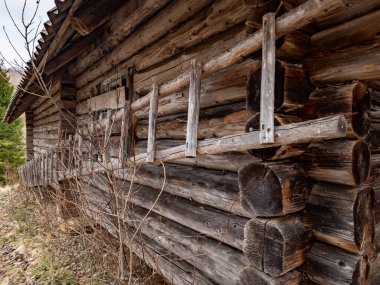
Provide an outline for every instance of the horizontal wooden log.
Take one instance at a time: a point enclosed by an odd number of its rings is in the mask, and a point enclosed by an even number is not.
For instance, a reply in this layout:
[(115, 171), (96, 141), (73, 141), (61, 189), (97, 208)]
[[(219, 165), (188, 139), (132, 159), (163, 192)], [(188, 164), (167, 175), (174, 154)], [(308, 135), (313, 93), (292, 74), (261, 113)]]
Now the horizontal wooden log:
[[(247, 150), (250, 154), (257, 158), (265, 161), (270, 160), (276, 160), (288, 158), (297, 156), (302, 154), (305, 150), (306, 146), (299, 145), (295, 146), (287, 146), (275, 147), (263, 149), (255, 149)], [(301, 122), (300, 118), (294, 116), (278, 114), (274, 114), (274, 125), (277, 126), (284, 125), (292, 123)], [(246, 122), (245, 127), (246, 132), (258, 131), (260, 128), (260, 113), (256, 113)]]
[[(244, 132), (244, 123), (249, 117), (249, 113), (244, 110), (231, 113), (225, 112), (225, 116), (221, 117), (206, 118), (202, 118), (202, 111), (200, 115), (201, 118), (198, 125), (198, 139), (205, 139), (222, 137), (232, 135), (240, 134)], [(182, 139), (186, 138), (186, 128), (187, 126), (186, 119), (181, 117), (176, 120), (174, 119), (170, 121), (162, 122), (157, 124), (156, 137), (159, 139)], [(146, 139), (148, 135), (148, 125), (138, 125), (136, 128), (136, 137), (139, 139)]]
[[(314, 140), (333, 139), (333, 138), (345, 136), (346, 130), (346, 119), (342, 116), (337, 116), (321, 119), (275, 127), (275, 142), (269, 146), (276, 146), (303, 143), (307, 143)], [(218, 139), (211, 139), (198, 142), (197, 155), (222, 153), (230, 151), (242, 151), (254, 148), (264, 148), (269, 147), (266, 145), (261, 145), (258, 133), (260, 132), (252, 132), (241, 135), (230, 136)], [(182, 158), (184, 158), (184, 146), (180, 146), (169, 149), (156, 152), (156, 160), (167, 161)], [(144, 160), (147, 154), (142, 154), (132, 160), (137, 163)]]
[[(277, 60), (275, 71), (274, 104), (274, 112), (294, 112), (301, 108), (308, 98), (312, 90), (305, 73), (302, 67), (282, 63)], [(252, 72), (247, 82), (247, 110), (253, 113), (260, 112), (261, 92), (260, 90), (261, 86), (261, 71)]]
[[(242, 167), (256, 160), (247, 153), (243, 152), (227, 152), (222, 154), (218, 154), (196, 157), (198, 158), (185, 158), (171, 161), (171, 163), (185, 165), (201, 167), (209, 169), (222, 170), (236, 172)], [(161, 140), (157, 140), (157, 146), (158, 150), (167, 149), (174, 146), (183, 145), (185, 141)], [(137, 142), (135, 149), (137, 155), (145, 153), (146, 149), (146, 141)]]
[[(200, 101), (200, 105), (201, 109), (214, 108), (221, 105), (225, 105), (244, 101), (246, 97), (246, 91), (244, 87), (234, 86), (223, 89), (212, 91), (209, 93), (205, 93), (201, 91)], [(158, 116), (165, 116), (183, 113), (187, 112), (188, 96), (188, 92), (175, 94), (162, 99), (159, 101), (158, 112)], [(148, 107), (142, 109), (135, 113), (138, 118), (143, 119), (147, 118), (146, 112), (150, 109)]]
[(364, 42), (369, 42), (377, 38), (380, 30), (380, 25), (379, 21), (377, 21), (380, 16), (380, 11), (377, 10), (370, 13), (363, 13), (361, 17), (355, 18), (353, 20), (345, 22), (337, 26), (327, 29), (315, 34), (311, 38), (311, 46), (314, 51), (321, 50), (335, 50)]
[(380, 43), (376, 42), (352, 46), (338, 50), (310, 53), (304, 65), (306, 70), (309, 74), (313, 84), (318, 86), (323, 85), (338, 84), (348, 82), (355, 80), (365, 81), (378, 80), (380, 72), (379, 66), (375, 64), (380, 57)]
[(246, 267), (241, 271), (239, 279), (235, 285), (250, 285), (254, 284), (267, 285), (299, 285), (302, 280), (302, 275), (300, 271), (294, 270), (283, 275), (279, 277), (274, 278), (258, 270), (253, 267)]
[(78, 115), (82, 115), (100, 110), (111, 109), (119, 109), (124, 106), (125, 92), (125, 87), (121, 87), (114, 90), (109, 91), (100, 95), (79, 103), (76, 106), (76, 112)]
[(174, 31), (166, 35), (164, 39), (162, 39), (151, 46), (145, 51), (138, 55), (135, 61), (137, 64), (137, 70), (143, 70), (160, 63), (171, 58), (185, 50), (189, 49), (204, 41), (237, 25), (245, 21), (249, 15), (249, 11), (240, 3), (232, 1), (217, 1), (213, 3), (192, 19), (183, 24)]
[[(259, 69), (261, 65), (261, 61), (249, 59), (234, 65), (205, 79), (202, 80), (201, 86), (200, 107), (203, 109), (236, 102), (244, 101), (246, 97), (246, 92), (245, 87), (248, 73)], [(174, 94), (160, 100), (159, 103), (158, 116), (164, 116), (178, 113), (187, 112), (188, 93), (186, 89), (184, 92), (178, 94)], [(136, 92), (140, 93), (149, 92), (147, 84), (137, 83)], [(135, 113), (138, 118), (147, 118), (148, 107), (147, 107)]]
[(301, 116), (305, 121), (339, 113), (345, 115), (348, 124), (347, 137), (354, 138), (360, 138), (366, 136), (369, 131), (371, 122), (369, 117), (370, 101), (370, 96), (366, 84), (358, 83), (348, 84), (350, 85), (330, 87), (322, 89), (318, 89), (313, 92), (301, 112)]
[(353, 254), (333, 246), (318, 242), (315, 242), (312, 247), (309, 253), (307, 253), (304, 268), (309, 279), (316, 284), (325, 285), (361, 284), (367, 284), (368, 280), (368, 272), (369, 270), (367, 257)]
[(371, 250), (373, 245), (374, 231), (374, 194), (373, 189), (367, 186), (357, 187), (353, 188), (324, 183), (318, 183), (313, 187), (308, 200), (307, 212), (315, 237), (323, 241), (341, 248), (348, 251), (358, 254), (364, 254)]
[[(121, 0), (99, 0), (90, 4), (84, 3), (79, 9), (75, 11), (70, 20), (72, 26), (80, 35), (84, 36), (89, 34), (109, 20), (113, 16), (114, 12), (120, 8), (125, 2)], [(107, 5), (107, 8), (104, 7)]]
[[(156, 189), (139, 185), (131, 186), (129, 182), (121, 182), (115, 185), (116, 189), (126, 189), (124, 196), (129, 197), (129, 201), (134, 204), (152, 211), (162, 216), (172, 220), (218, 240), (238, 249), (241, 250), (243, 245), (243, 228), (248, 219), (226, 213), (226, 212), (209, 207), (205, 207), (201, 204), (165, 193), (161, 193)], [(112, 188), (105, 177), (99, 176), (89, 180), (88, 183), (100, 188), (104, 191), (112, 191)], [(128, 195), (129, 190), (133, 191)]]
[[(86, 72), (79, 74), (76, 79), (76, 86), (79, 88), (84, 86), (106, 72), (113, 68), (116, 68), (121, 62), (130, 58), (145, 47), (150, 45), (165, 35), (181, 23), (193, 16), (212, 2), (211, 0), (193, 0), (189, 1), (172, 1), (162, 12), (157, 14), (140, 27), (121, 42), (119, 43), (118, 47), (107, 53), (93, 65), (87, 68)], [(166, 19), (165, 22), (161, 20)]]
[(183, 166), (175, 165), (170, 163), (163, 167), (151, 165), (143, 165), (136, 171), (128, 170), (120, 171), (115, 174), (119, 179), (123, 179), (159, 190), (164, 186), (165, 192), (175, 195), (203, 204), (238, 215), (249, 216), (245, 210), (241, 208), (239, 201), (239, 189), (237, 183), (238, 178), (236, 173), (232, 173), (223, 171), (200, 169), (187, 166)]
[(248, 260), (250, 265), (259, 270), (273, 277), (277, 277), (298, 267), (304, 262), (306, 252), (310, 246), (310, 241), (312, 237), (311, 227), (300, 220), (300, 217), (290, 216), (269, 219), (257, 218), (252, 219), (245, 225), (244, 232), (244, 244), (243, 251)]
[(301, 158), (304, 163), (304, 168), (308, 176), (314, 179), (322, 181), (346, 185), (352, 186), (361, 185), (367, 178), (369, 173), (370, 159), (370, 151), (367, 143), (361, 140), (332, 140), (327, 141), (311, 143)]
[(253, 216), (266, 217), (280, 216), (299, 211), (305, 208), (308, 195), (310, 188), (310, 184), (307, 180), (305, 173), (299, 164), (291, 163), (276, 163), (272, 164), (252, 163), (240, 169), (239, 174), (240, 202), (245, 210)]
[[(151, 238), (167, 250), (174, 253), (184, 260), (197, 268), (207, 277), (218, 284), (235, 284), (241, 269), (246, 266), (246, 261), (242, 253), (222, 243), (215, 241), (214, 239), (208, 238), (191, 229), (151, 212), (147, 219), (148, 211), (135, 205), (132, 211), (123, 211), (122, 215), (124, 222), (137, 227), (143, 221), (140, 227), (141, 233)], [(92, 209), (96, 212), (100, 209), (105, 209), (106, 213), (110, 213), (107, 201), (109, 198), (109, 193), (101, 192), (93, 190), (89, 191), (89, 188), (83, 186), (83, 198), (84, 202), (90, 205)]]
[[(333, 12), (342, 7), (342, 2), (339, 0), (333, 0), (328, 3), (324, 2), (317, 2), (314, 0), (310, 0), (280, 17), (276, 20), (276, 36), (279, 37), (285, 34), (293, 31), (297, 28), (301, 27), (310, 23), (316, 18)], [(260, 49), (263, 36), (263, 31), (259, 30), (251, 36), (244, 40), (228, 51), (211, 59), (203, 65), (203, 75), (208, 76), (221, 70), (233, 64), (252, 53)], [(164, 97), (182, 90), (189, 82), (189, 73), (186, 72), (169, 82), (160, 86), (159, 91), (160, 97)], [(148, 105), (149, 103), (149, 94), (144, 97), (137, 100), (131, 106), (133, 111), (136, 111)]]
[(376, 1), (360, 1), (354, 0), (347, 3), (346, 8), (337, 11), (331, 14), (316, 21), (315, 25), (318, 30), (323, 30), (351, 20), (366, 14), (376, 9), (380, 8), (380, 4)]
[(114, 16), (110, 24), (109, 31), (109, 36), (100, 44), (95, 44), (90, 51), (86, 51), (81, 54), (76, 63), (69, 67), (69, 72), (74, 76), (80, 74), (99, 59), (105, 55), (124, 39), (130, 35), (140, 24), (144, 22), (170, 2), (170, 0), (150, 0), (146, 1), (128, 1)]
[(120, 234), (117, 230), (116, 231), (117, 225), (113, 224), (108, 218), (99, 218), (97, 214), (91, 209), (84, 209), (85, 214), (91, 219), (110, 233), (115, 238), (119, 239), (121, 234), (123, 237), (123, 244), (133, 251), (134, 254), (154, 270), (163, 276), (166, 280), (172, 284), (187, 285), (193, 284), (212, 285), (216, 284), (204, 276), (201, 271), (192, 266), (188, 263), (169, 251), (165, 250), (162, 246), (152, 239), (140, 233), (139, 232), (137, 238), (132, 239), (136, 232), (135, 228), (130, 228), (126, 230), (122, 230)]

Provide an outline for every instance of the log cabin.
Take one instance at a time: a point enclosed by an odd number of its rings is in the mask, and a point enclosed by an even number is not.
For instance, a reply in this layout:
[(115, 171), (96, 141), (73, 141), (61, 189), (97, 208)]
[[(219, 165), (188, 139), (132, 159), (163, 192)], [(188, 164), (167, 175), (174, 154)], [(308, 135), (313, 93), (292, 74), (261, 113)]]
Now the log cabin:
[(379, 284), (380, 276), (380, 118), (380, 0), (55, 0), (56, 7), (50, 10), (36, 50), (10, 103), (4, 121), (10, 123), (25, 112), (27, 161), (19, 170), (20, 180), (25, 187), (53, 193), (60, 198), (58, 216), (63, 220), (83, 214), (105, 229), (172, 284), (239, 284), (243, 285), (348, 284)]

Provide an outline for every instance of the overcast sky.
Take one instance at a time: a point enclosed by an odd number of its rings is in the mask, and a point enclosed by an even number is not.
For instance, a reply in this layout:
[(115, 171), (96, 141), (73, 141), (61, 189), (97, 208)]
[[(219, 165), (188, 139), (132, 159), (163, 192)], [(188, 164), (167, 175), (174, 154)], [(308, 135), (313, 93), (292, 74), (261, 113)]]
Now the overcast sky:
[[(7, 60), (13, 63), (15, 60), (21, 64), (20, 55), (24, 61), (30, 60), (25, 47), (25, 41), (15, 27), (6, 9), (5, 2), (6, 1), (8, 7), (17, 25), (23, 31), (24, 29), (22, 23), (22, 11), (24, 0), (0, 0), (0, 52), (5, 58)], [(39, 0), (39, 5), (33, 27), (34, 34), (40, 22), (41, 22), (38, 33), (42, 30), (44, 22), (48, 21), (47, 11), (54, 7), (55, 7), (54, 0)], [(36, 4), (37, 0), (26, 0), (26, 7), (25, 18), (29, 22), (36, 8)], [(13, 49), (6, 36), (3, 27), (4, 27), (12, 43), (16, 48), (19, 54)], [(5, 62), (6, 67), (11, 67)], [(38, 35), (37, 40), (41, 37)]]

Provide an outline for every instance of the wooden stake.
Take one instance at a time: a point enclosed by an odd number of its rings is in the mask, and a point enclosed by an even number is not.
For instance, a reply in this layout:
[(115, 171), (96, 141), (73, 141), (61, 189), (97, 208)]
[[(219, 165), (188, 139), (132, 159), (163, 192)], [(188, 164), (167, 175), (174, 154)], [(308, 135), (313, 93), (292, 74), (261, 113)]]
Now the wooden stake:
[(198, 128), (199, 116), (200, 102), (201, 84), (201, 80), (202, 66), (201, 62), (196, 59), (191, 61), (191, 69), (190, 78), (189, 93), (188, 114), (187, 127), (186, 138), (185, 157), (196, 157), (196, 152), (198, 136)]
[(260, 116), (260, 140), (261, 144), (274, 143), (274, 98), (275, 76), (275, 39), (276, 41), (275, 27), (276, 23), (275, 18), (275, 13), (268, 13), (263, 16), (263, 30), (262, 53), (262, 68), (261, 85)]
[(157, 116), (158, 106), (158, 85), (154, 83), (152, 90), (152, 95), (150, 99), (149, 121), (148, 135), (148, 139), (147, 152), (146, 162), (154, 162), (155, 154), (155, 145), (156, 135), (155, 137), (156, 127)]

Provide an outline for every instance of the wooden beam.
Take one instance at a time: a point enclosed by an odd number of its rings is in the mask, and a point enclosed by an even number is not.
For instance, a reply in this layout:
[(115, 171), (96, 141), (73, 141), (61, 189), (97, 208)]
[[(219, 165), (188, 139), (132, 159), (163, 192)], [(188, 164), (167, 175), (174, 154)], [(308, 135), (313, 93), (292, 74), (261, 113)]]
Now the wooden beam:
[(274, 143), (274, 99), (275, 77), (275, 53), (276, 49), (275, 42), (276, 39), (275, 34), (276, 21), (275, 20), (275, 13), (268, 13), (263, 16), (263, 29), (262, 52), (262, 64), (261, 89), (260, 112), (260, 142), (263, 144), (269, 144)]
[(148, 133), (148, 137), (147, 154), (146, 162), (154, 162), (155, 158), (156, 146), (156, 127), (157, 121), (158, 99), (158, 87), (155, 83), (152, 88), (152, 95), (150, 99), (149, 121)]
[(196, 152), (198, 136), (198, 129), (199, 117), (200, 103), (201, 83), (201, 79), (202, 67), (201, 62), (196, 59), (191, 61), (191, 69), (189, 91), (188, 116), (187, 123), (186, 139), (185, 157), (196, 157)]

